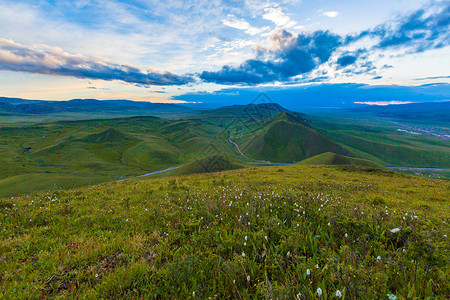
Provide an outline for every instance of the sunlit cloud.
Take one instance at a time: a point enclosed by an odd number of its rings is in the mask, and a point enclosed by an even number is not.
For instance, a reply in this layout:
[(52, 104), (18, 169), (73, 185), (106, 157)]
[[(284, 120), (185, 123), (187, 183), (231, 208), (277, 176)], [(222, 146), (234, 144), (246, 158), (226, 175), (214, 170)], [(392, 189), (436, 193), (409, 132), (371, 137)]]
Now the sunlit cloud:
[(135, 66), (114, 63), (104, 58), (98, 57), (88, 57), (81, 54), (70, 54), (57, 47), (52, 47), (45, 45), (39, 45), (25, 46), (10, 40), (4, 39), (0, 39), (0, 70), (21, 72), (82, 78), (108, 80), (119, 80), (125, 82), (146, 85), (182, 85), (193, 81), (193, 78), (189, 76), (182, 76), (169, 72), (160, 72), (150, 69), (143, 70)]

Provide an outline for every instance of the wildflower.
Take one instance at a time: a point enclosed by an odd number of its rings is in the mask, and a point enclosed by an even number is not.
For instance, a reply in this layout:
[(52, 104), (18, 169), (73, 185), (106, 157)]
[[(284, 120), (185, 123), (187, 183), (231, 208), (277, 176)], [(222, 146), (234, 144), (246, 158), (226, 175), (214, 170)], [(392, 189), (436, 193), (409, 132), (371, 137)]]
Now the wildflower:
[(398, 228), (394, 228), (390, 230), (390, 232), (395, 233), (399, 232), (401, 230)]
[(328, 227), (329, 226), (332, 224), (328, 223)]
[(387, 294), (387, 296), (389, 299), (390, 300), (395, 300), (398, 298), (393, 294)]
[(247, 241), (248, 237), (246, 236), (244, 237), (245, 241)]
[(247, 281), (250, 282), (250, 275), (247, 275)]
[(318, 296), (320, 297), (322, 295), (322, 291), (321, 288), (318, 288), (317, 291)]
[(300, 291), (296, 296), (298, 300), (302, 299), (301, 298), (301, 294), (302, 295)]
[(245, 241), (243, 245), (246, 246), (246, 242)]
[(307, 269), (306, 273), (309, 277), (310, 273), (310, 271), (311, 270)]
[(193, 297), (195, 297), (195, 291), (193, 291), (192, 294)]
[(245, 253), (243, 252), (242, 252), (242, 257), (246, 258), (245, 257)]
[(377, 256), (377, 261), (381, 261), (381, 256)]
[(337, 298), (341, 298), (342, 296), (341, 292), (338, 290), (336, 292), (336, 296)]
[(319, 266), (318, 263), (317, 265), (316, 263), (315, 268), (317, 268), (318, 270)]
[(266, 235), (265, 238), (266, 242), (268, 239), (268, 237)]
[(96, 279), (98, 276), (98, 274), (95, 274)]
[(345, 238), (349, 237), (348, 236), (347, 232), (346, 234), (345, 232)]

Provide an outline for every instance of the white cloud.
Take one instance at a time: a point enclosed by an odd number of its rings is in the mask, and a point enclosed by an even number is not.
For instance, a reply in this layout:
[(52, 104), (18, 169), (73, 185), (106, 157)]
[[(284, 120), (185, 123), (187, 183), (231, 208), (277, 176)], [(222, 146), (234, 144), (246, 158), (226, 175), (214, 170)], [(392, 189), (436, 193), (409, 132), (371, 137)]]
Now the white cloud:
[(295, 26), (298, 22), (291, 20), (291, 18), (285, 14), (283, 12), (281, 8), (277, 6), (271, 6), (273, 7), (268, 7), (264, 8), (264, 12), (266, 12), (261, 16), (265, 19), (271, 21), (276, 25), (279, 27), (288, 28)]
[(338, 16), (339, 14), (339, 12), (335, 11), (323, 11), (321, 14), (321, 16), (325, 16), (330, 18), (334, 18)]
[(246, 20), (242, 19), (238, 19), (236, 16), (232, 15), (228, 15), (226, 19), (222, 20), (222, 23), (226, 26), (242, 30), (244, 30), (246, 34), (255, 35), (260, 34), (264, 32), (269, 30), (270, 28), (269, 26), (263, 27), (254, 27), (249, 24)]

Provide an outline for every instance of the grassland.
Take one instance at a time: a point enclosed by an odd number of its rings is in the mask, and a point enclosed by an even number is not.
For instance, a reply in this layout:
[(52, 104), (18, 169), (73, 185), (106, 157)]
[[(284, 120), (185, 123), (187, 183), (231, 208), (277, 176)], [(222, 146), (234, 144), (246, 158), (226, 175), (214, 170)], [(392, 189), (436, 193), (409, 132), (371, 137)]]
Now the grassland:
[(449, 239), (450, 197), (450, 182), (409, 176), (381, 170), (348, 166), (278, 166), (259, 168), (250, 168), (218, 173), (109, 183), (70, 190), (60, 190), (0, 200), (0, 298), (14, 299), (59, 298), (113, 298), (130, 299), (173, 298), (267, 298), (336, 299), (338, 290), (343, 299), (387, 299), (387, 295), (394, 295), (399, 299), (446, 299), (450, 293), (450, 243)]
[(384, 169), (386, 168), (384, 166), (368, 160), (345, 156), (330, 152), (326, 152), (303, 160), (297, 163), (299, 165), (347, 165), (364, 167), (368, 167)]
[[(307, 116), (289, 111), (276, 104), (268, 104), (260, 106), (233, 106), (205, 112), (178, 119), (165, 119), (154, 116), (51, 122), (29, 125), (0, 126), (0, 197), (13, 196), (39, 190), (48, 191), (60, 188), (70, 188), (90, 184), (117, 180), (185, 164), (194, 163), (205, 157), (213, 155), (224, 156), (243, 167), (246, 163), (266, 161), (288, 163), (296, 162), (329, 151), (372, 161), (381, 165), (398, 166), (450, 168), (450, 148), (446, 140), (424, 135), (412, 135), (397, 131), (397, 125), (376, 119), (342, 114), (311, 114)], [(188, 170), (188, 166), (163, 175), (176, 175)], [(448, 172), (440, 172), (436, 177), (448, 178)]]

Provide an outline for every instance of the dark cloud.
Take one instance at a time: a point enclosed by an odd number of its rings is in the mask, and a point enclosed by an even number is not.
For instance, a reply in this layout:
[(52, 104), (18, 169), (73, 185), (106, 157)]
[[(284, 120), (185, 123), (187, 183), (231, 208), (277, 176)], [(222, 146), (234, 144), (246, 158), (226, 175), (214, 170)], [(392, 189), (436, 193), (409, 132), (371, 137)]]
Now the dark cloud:
[(409, 48), (409, 52), (422, 52), (430, 49), (441, 48), (450, 44), (450, 2), (446, 1), (439, 1), (409, 14), (405, 16), (401, 16), (391, 22), (378, 26), (373, 29), (365, 31), (355, 35), (349, 36), (345, 39), (347, 44), (365, 37), (375, 37), (380, 39), (375, 48), (379, 49), (396, 48), (405, 47)]
[(349, 65), (354, 64), (357, 59), (357, 57), (352, 55), (344, 55), (346, 56), (342, 56), (337, 60), (337, 64), (344, 67)]
[(273, 33), (269, 40), (271, 47), (258, 49), (258, 58), (247, 60), (237, 67), (225, 66), (220, 70), (215, 72), (204, 71), (200, 74), (200, 78), (205, 81), (223, 84), (229, 84), (244, 83), (249, 85), (277, 81), (288, 81), (291, 77), (312, 71), (320, 65), (328, 61), (333, 52), (341, 45), (341, 40), (340, 36), (333, 34), (328, 31), (317, 31), (311, 34), (294, 34), (283, 29), (279, 29)]
[(76, 55), (65, 52), (61, 49), (42, 45), (38, 47), (26, 47), (10, 40), (0, 39), (0, 70), (25, 72), (52, 75), (67, 76), (82, 78), (108, 80), (119, 80), (124, 82), (145, 85), (181, 85), (193, 82), (192, 76), (182, 76), (169, 72), (159, 72), (152, 70), (143, 71), (135, 66), (114, 64), (105, 59), (88, 57), (81, 55)]

